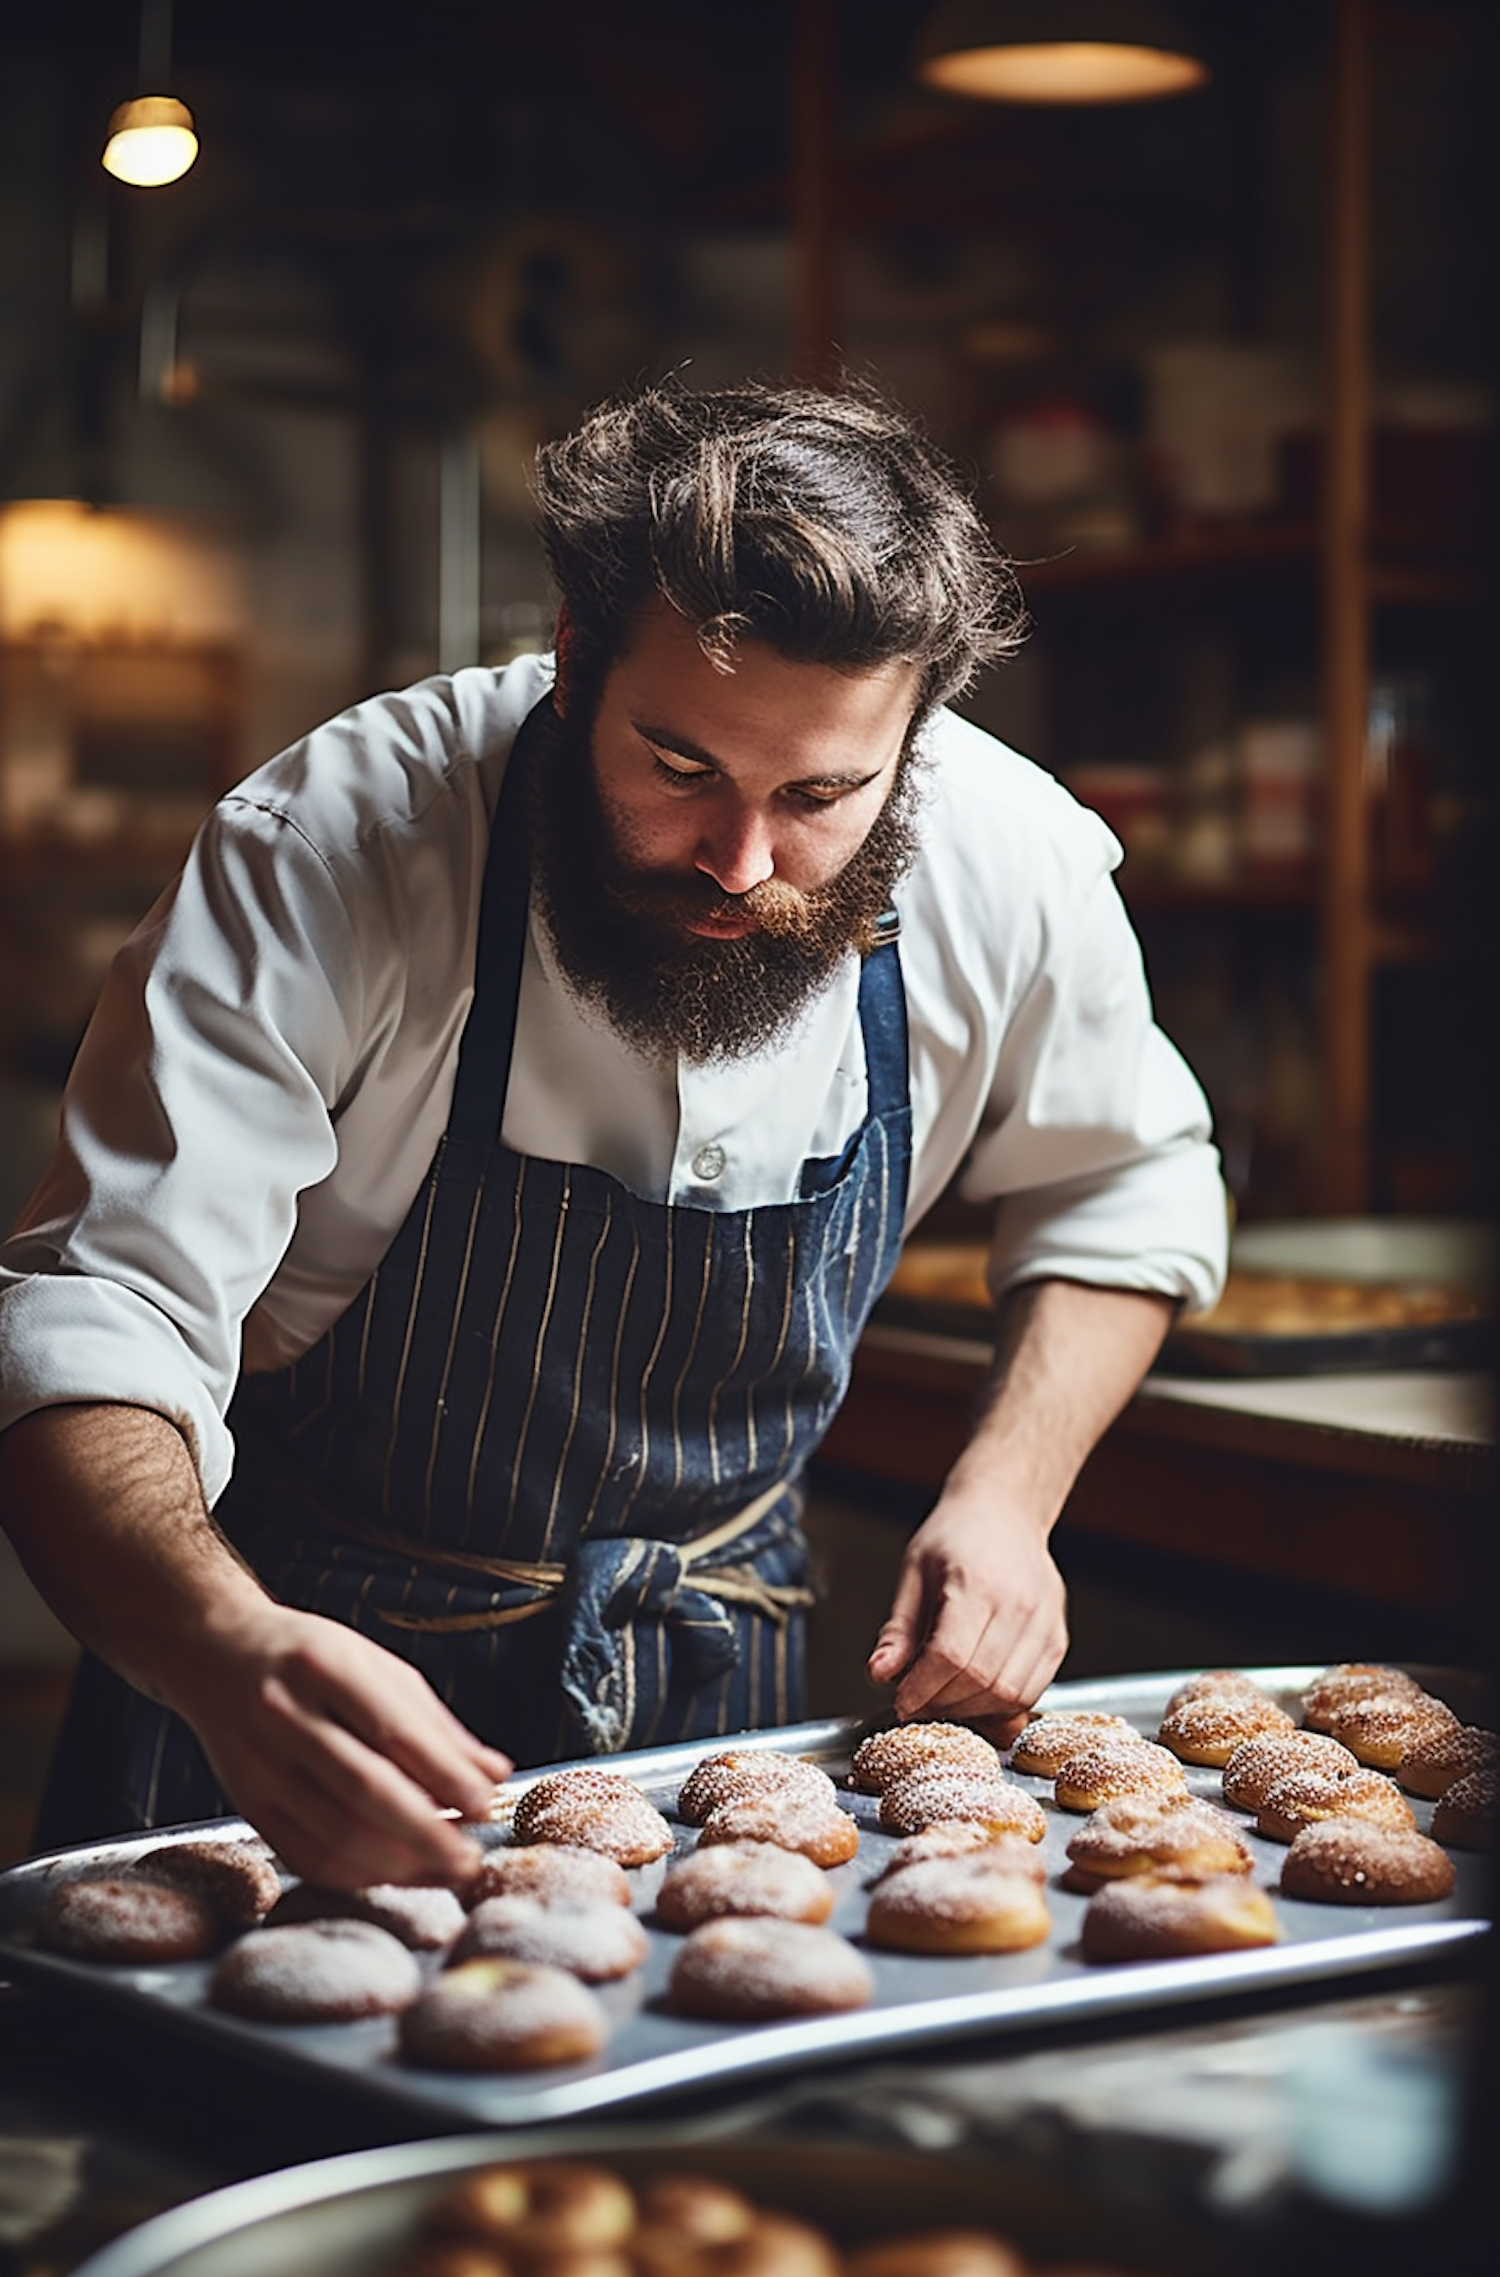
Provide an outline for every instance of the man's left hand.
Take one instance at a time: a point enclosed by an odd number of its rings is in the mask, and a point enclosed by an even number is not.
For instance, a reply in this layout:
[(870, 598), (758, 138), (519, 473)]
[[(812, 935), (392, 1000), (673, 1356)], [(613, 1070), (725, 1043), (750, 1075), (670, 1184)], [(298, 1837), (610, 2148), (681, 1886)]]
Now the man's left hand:
[(1003, 1299), (997, 1315), (994, 1371), (988, 1400), (971, 1439), (949, 1474), (938, 1503), (908, 1544), (891, 1611), (867, 1666), (874, 1682), (895, 1685), (894, 1714), (985, 1724), (1006, 1743), (1057, 1672), (1067, 1647), (1064, 1585), (1046, 1545), (1087, 1454), (1139, 1383), (1169, 1327), (1175, 1306), (1157, 1295), (1050, 1280), (1021, 1286)]
[(997, 1507), (992, 1495), (950, 1488), (913, 1536), (903, 1562), (890, 1615), (883, 1626), (867, 1667), (874, 1683), (897, 1685), (893, 1706), (898, 1719), (937, 1718), (981, 1724), (998, 1744), (1006, 1744), (1055, 1674), (1067, 1648), (1064, 1586), (1041, 1528), (1020, 1511)]

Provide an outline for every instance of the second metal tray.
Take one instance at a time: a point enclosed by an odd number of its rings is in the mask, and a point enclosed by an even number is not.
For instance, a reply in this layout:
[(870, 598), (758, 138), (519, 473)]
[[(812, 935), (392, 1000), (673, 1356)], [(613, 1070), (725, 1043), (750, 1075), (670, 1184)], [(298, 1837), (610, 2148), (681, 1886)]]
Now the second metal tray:
[[(679, 1939), (655, 1925), (652, 1906), (667, 1860), (633, 1872), (634, 1905), (651, 1939), (647, 1964), (632, 1978), (601, 1990), (614, 2029), (609, 2047), (592, 2065), (478, 2077), (417, 2068), (400, 2061), (392, 2021), (296, 2026), (258, 2024), (218, 2011), (206, 2002), (207, 1962), (144, 1968), (90, 1964), (50, 1953), (36, 1942), (32, 1926), (52, 1878), (86, 1864), (107, 1871), (184, 1828), (52, 1854), (0, 1874), (0, 1968), (192, 2033), (227, 2054), (340, 2084), (435, 2125), (490, 2126), (554, 2122), (716, 2086), (736, 2076), (801, 2070), (811, 2064), (910, 2046), (1092, 2021), (1393, 1970), (1473, 1943), (1486, 1929), (1484, 1861), (1458, 1856), (1456, 1890), (1439, 1904), (1393, 1909), (1313, 1905), (1275, 1896), (1285, 1942), (1255, 1951), (1109, 1968), (1086, 1964), (1077, 1945), (1084, 1900), (1058, 1887), (1068, 1839), (1081, 1821), (1052, 1805), (1050, 1781), (1013, 1776), (1049, 1808), (1045, 1842), (1053, 1934), (1032, 1951), (1007, 1956), (925, 1957), (867, 1951), (876, 1986), (868, 2009), (816, 2019), (733, 2026), (678, 2017), (665, 2004), (667, 1977)], [(611, 1758), (671, 1817), (685, 1772), (701, 1757), (730, 1744), (809, 1756), (840, 1776), (867, 1723), (841, 1718)], [(861, 1825), (860, 1856), (831, 1874), (837, 1894), (831, 1927), (858, 1941), (872, 1881), (894, 1845), (876, 1824), (877, 1800), (844, 1790), (840, 1799)], [(1043, 1706), (1111, 1709), (1153, 1734), (1167, 1698), (1185, 1672), (1056, 1685)], [(1309, 1666), (1250, 1671), (1289, 1702), (1320, 1670)], [(1283, 1849), (1249, 1832), (1258, 1882), (1274, 1891)], [(1220, 1792), (1218, 1772), (1189, 1770), (1189, 1786), (1210, 1799)], [(693, 1847), (695, 1831), (680, 1825), (676, 1854)], [(218, 1821), (217, 1832), (249, 1832), (240, 1821)], [(499, 1828), (481, 1831), (487, 1843), (507, 1840)], [(1433, 1806), (1413, 1805), (1425, 1830)], [(518, 1774), (513, 1787), (524, 1789), (539, 1773)]]

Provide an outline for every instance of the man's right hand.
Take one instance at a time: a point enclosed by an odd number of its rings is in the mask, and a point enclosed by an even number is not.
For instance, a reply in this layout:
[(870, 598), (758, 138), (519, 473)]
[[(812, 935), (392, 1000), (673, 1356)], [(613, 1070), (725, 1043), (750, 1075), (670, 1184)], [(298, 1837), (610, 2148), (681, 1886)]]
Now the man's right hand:
[(189, 1672), (179, 1670), (171, 1704), (194, 1728), (226, 1793), (296, 1875), (330, 1886), (434, 1882), (464, 1885), (481, 1862), (478, 1847), (444, 1812), (474, 1821), (486, 1818), (496, 1787), (514, 1768), (507, 1757), (481, 1743), (453, 1716), (417, 1670), (370, 1639), (336, 1621), (263, 1601), (230, 1641), (216, 1638), (214, 1650)]
[(482, 1820), (511, 1763), (468, 1733), (411, 1665), (343, 1624), (274, 1603), (212, 1525), (186, 1444), (172, 1422), (149, 1409), (81, 1402), (37, 1411), (0, 1433), (0, 1507), (18, 1552), (42, 1595), (78, 1640), (145, 1694), (181, 1715), (201, 1740), (225, 1793), (297, 1876), (336, 1886), (469, 1880), (479, 1861), (478, 1845), (447, 1814)]

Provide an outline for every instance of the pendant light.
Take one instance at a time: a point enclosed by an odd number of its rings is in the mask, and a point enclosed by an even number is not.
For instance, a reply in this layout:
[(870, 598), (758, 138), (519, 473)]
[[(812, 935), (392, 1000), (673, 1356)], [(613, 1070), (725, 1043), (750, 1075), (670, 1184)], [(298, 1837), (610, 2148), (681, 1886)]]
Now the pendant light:
[[(168, 93), (144, 92), (117, 107), (110, 117), (102, 164), (116, 178), (136, 186), (160, 186), (179, 178), (193, 165), (199, 149), (193, 118), (187, 106)], [(142, 0), (138, 82), (143, 89), (164, 87), (170, 75), (171, 0)]]
[(1151, 0), (945, 0), (925, 23), (917, 39), (914, 61), (917, 78), (939, 91), (982, 100), (1042, 105), (1083, 105), (1138, 101), (1182, 93), (1207, 82), (1209, 67), (1173, 12)]

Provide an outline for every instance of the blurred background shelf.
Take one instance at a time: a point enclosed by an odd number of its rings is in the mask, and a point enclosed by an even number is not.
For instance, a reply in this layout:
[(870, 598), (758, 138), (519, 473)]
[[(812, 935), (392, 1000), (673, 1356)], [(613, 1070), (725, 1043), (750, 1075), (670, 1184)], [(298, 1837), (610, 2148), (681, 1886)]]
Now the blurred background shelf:
[[(204, 810), (242, 772), (372, 690), (545, 646), (552, 617), (524, 476), (532, 449), (613, 389), (681, 368), (694, 383), (865, 372), (909, 403), (975, 482), (986, 515), (1019, 562), (1033, 637), (964, 707), (1098, 806), (1125, 847), (1121, 874), (1161, 1016), (1208, 1089), (1241, 1225), (1326, 1211), (1492, 1213), (1495, 1146), (1481, 1011), (1494, 993), (1492, 827), (1497, 690), (1489, 649), (1497, 380), (1486, 293), (1495, 253), (1494, 10), (1476, 0), (1268, 0), (1251, 11), (1186, 0), (1213, 67), (1206, 87), (1170, 102), (1048, 112), (958, 101), (917, 86), (911, 56), (927, 0), (764, 0), (754, 19), (684, 1), (561, 0), (542, 14), (455, 0), (349, 18), (334, 0), (177, 9), (173, 68), (201, 129), (194, 170), (162, 191), (133, 191), (98, 168), (103, 121), (133, 86), (140, 17), (128, 0), (76, 0), (67, 10), (8, 11), (0, 41), (0, 915), (0, 1213), (19, 1208), (47, 1150), (66, 1071), (109, 959), (170, 878)], [(1152, 1628), (1114, 1565), (1088, 1600), (1082, 1564), (1123, 1555), (1101, 1486), (1085, 1482), (1070, 1580), (1095, 1659), (1156, 1638), (1190, 1658), (1222, 1632), (1222, 1573), (1180, 1538), (1153, 1553), (1198, 1578), (1178, 1626)], [(973, 1371), (908, 1385), (889, 1462), (931, 1473)], [(1147, 1530), (1214, 1489), (1181, 1435), (1210, 1427), (1177, 1401), (1172, 1478), (1121, 1502)], [(1165, 1461), (1164, 1406), (1140, 1401), (1108, 1460)], [(875, 1340), (830, 1463), (887, 1395)], [(29, 1630), (6, 1643), (5, 1666), (51, 1665)], [(1264, 1536), (1292, 1566), (1301, 1553), (1290, 1519)], [(858, 1499), (895, 1488), (867, 1459)], [(1475, 1487), (1435, 1479), (1438, 1510)], [(1252, 1471), (1277, 1510), (1283, 1473)], [(950, 1196), (924, 1232), (963, 1222)]]
[[(936, 95), (912, 71), (926, 0), (765, 0), (750, 40), (732, 15), (666, 0), (638, 24), (605, 0), (564, 0), (540, 17), (446, 0), (422, 27), (375, 10), (353, 49), (334, 0), (178, 11), (172, 63), (202, 128), (198, 163), (163, 191), (132, 191), (98, 169), (99, 126), (135, 72), (136, 9), (118, 0), (6, 19), (0, 183), (15, 224), (0, 245), (0, 853), (7, 899), (3, 1057), (26, 1081), (58, 1082), (106, 951), (169, 876), (189, 830), (149, 819), (166, 770), (187, 824), (233, 776), (369, 690), (545, 644), (552, 605), (528, 523), (527, 456), (595, 399), (648, 373), (871, 375), (909, 402), (965, 468), (1021, 572), (1035, 627), (1023, 656), (974, 693), (972, 713), (1100, 806), (1126, 847), (1122, 873), (1164, 1019), (1207, 1083), (1242, 1217), (1321, 1209), (1475, 1208), (1489, 1183), (1482, 1098), (1459, 1002), (1485, 923), (1496, 696), (1487, 656), (1495, 428), (1493, 345), (1477, 280), (1493, 266), (1492, 12), (1472, 0), (1270, 0), (1252, 12), (1186, 0), (1211, 79), (1170, 102), (1037, 109)], [(134, 756), (102, 782), (86, 704), (50, 757), (37, 749), (35, 692), (69, 649), (102, 685), (109, 650), (136, 676)], [(29, 908), (56, 886), (89, 939), (71, 990), (58, 990), (59, 934)], [(186, 751), (182, 688), (192, 650), (222, 658)]]

